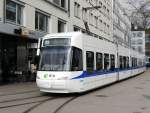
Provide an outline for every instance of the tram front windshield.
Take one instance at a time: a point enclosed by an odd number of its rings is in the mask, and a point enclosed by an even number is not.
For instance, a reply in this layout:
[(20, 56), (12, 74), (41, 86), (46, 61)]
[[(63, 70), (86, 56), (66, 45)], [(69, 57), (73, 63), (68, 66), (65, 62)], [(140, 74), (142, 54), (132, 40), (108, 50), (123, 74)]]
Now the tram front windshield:
[(69, 71), (70, 69), (70, 61), (71, 51), (71, 47), (65, 46), (50, 46), (52, 47), (47, 47), (42, 49), (40, 58), (39, 69), (41, 71)]

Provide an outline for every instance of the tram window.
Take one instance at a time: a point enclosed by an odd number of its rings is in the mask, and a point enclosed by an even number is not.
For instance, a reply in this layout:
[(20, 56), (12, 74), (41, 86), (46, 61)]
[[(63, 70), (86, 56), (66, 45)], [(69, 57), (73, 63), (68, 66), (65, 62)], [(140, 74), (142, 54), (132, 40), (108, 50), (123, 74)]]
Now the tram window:
[(79, 71), (83, 70), (83, 65), (82, 54), (82, 50), (77, 48), (73, 47), (72, 52), (72, 65), (71, 70), (74, 71)]
[(123, 58), (123, 68), (127, 68), (126, 63), (127, 61), (125, 55)]
[(127, 57), (127, 63), (126, 61), (127, 65), (126, 63), (128, 69), (129, 67), (129, 57)]
[(134, 58), (132, 56), (132, 67), (134, 67)]
[(94, 52), (87, 51), (86, 54), (86, 63), (87, 67), (86, 65), (87, 71), (89, 73), (93, 73), (94, 69)]
[(115, 68), (115, 55), (110, 55), (111, 64), (110, 69), (113, 71)]
[(105, 70), (109, 70), (109, 54), (104, 54), (104, 68)]
[(137, 58), (135, 58), (135, 67), (137, 67)]
[(123, 69), (123, 57), (121, 55), (119, 58), (120, 63), (119, 61), (120, 65), (120, 69)]
[(102, 53), (96, 53), (96, 70), (98, 71), (103, 69), (103, 57)]

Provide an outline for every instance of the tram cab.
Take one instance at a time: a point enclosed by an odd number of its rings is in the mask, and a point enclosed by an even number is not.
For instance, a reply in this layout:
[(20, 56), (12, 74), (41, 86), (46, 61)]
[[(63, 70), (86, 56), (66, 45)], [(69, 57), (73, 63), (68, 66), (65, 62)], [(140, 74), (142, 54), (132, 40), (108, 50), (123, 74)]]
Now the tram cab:
[(70, 82), (70, 79), (76, 77), (74, 76), (82, 74), (83, 70), (83, 59), (82, 46), (82, 42), (81, 33), (69, 33), (64, 36), (63, 32), (62, 34), (60, 33), (61, 34), (56, 34), (48, 35), (43, 38), (41, 42), (40, 57), (39, 68), (37, 74), (37, 79), (36, 79), (38, 87), (39, 87), (41, 91), (48, 92), (62, 92), (64, 93), (71, 92), (71, 90), (80, 90), (80, 85), (78, 85), (74, 82)]

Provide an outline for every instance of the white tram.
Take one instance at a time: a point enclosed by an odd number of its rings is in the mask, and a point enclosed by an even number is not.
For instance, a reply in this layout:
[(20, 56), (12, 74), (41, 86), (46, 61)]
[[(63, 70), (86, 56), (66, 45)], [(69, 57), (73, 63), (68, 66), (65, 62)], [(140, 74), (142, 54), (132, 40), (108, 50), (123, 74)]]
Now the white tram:
[(43, 37), (39, 44), (40, 45), (40, 58), (39, 67), (36, 80), (38, 86), (42, 92), (65, 93), (79, 92), (83, 92), (102, 86), (124, 79), (141, 73), (145, 71), (145, 67), (144, 62), (145, 57), (144, 55), (130, 49), (131, 48), (126, 48), (120, 45), (117, 45), (114, 43), (104, 39), (98, 38), (83, 34), (80, 32), (73, 32), (69, 33), (50, 34)]

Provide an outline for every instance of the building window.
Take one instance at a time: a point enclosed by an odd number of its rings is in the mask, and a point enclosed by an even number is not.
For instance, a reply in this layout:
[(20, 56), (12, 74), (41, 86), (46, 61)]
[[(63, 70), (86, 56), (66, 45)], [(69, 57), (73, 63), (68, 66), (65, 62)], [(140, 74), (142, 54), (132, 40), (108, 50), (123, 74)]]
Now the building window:
[(93, 25), (94, 16), (93, 13), (90, 13), (90, 18), (89, 16), (90, 21), (89, 19), (91, 25)]
[(61, 32), (65, 32), (66, 24), (66, 22), (61, 20), (58, 20), (58, 32), (60, 33)]
[(94, 23), (95, 27), (98, 27), (98, 17), (94, 16)]
[(74, 31), (80, 31), (80, 28), (79, 27), (75, 27), (74, 25)]
[(53, 4), (54, 3), (59, 6), (63, 8), (66, 8), (66, 0), (53, 0)]
[(74, 16), (80, 18), (80, 3), (79, 5), (76, 1), (74, 4)]
[(8, 22), (18, 24), (22, 24), (23, 19), (22, 21), (23, 18), (22, 16), (23, 14), (23, 6), (14, 2), (10, 0), (6, 0), (6, 22)]
[(48, 30), (48, 16), (43, 14), (39, 12), (35, 12), (35, 29), (40, 31), (44, 31), (47, 32)]
[(82, 18), (84, 21), (88, 21), (87, 14), (87, 10), (84, 8), (82, 8)]

